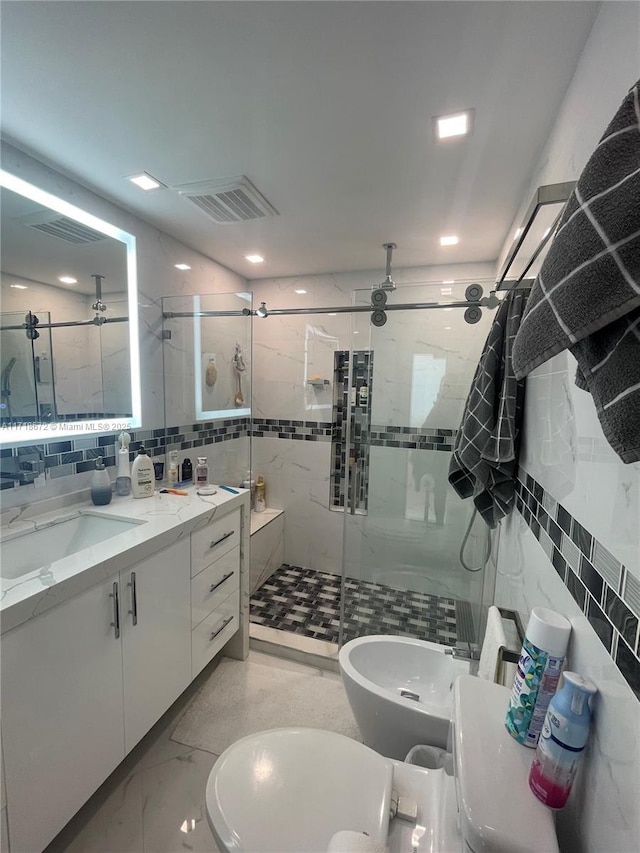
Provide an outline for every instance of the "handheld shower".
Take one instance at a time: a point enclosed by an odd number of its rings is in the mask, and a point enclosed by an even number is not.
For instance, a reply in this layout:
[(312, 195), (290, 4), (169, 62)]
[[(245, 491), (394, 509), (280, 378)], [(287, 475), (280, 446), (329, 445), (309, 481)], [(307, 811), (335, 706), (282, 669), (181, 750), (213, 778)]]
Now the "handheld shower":
[(8, 418), (12, 416), (11, 409), (11, 400), (10, 402), (11, 392), (10, 375), (16, 363), (16, 357), (12, 357), (2, 371), (0, 385), (0, 395), (5, 404)]

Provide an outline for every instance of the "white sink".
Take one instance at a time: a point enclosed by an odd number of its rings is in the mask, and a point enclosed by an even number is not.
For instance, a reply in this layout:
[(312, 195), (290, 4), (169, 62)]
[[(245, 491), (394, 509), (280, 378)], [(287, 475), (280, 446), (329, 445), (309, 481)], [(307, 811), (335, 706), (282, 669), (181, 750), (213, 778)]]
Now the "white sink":
[(8, 535), (0, 543), (0, 577), (6, 580), (13, 580), (113, 537), (129, 531), (134, 527), (146, 522), (108, 515), (88, 510), (80, 510), (69, 516), (49, 522), (35, 525), (35, 529)]

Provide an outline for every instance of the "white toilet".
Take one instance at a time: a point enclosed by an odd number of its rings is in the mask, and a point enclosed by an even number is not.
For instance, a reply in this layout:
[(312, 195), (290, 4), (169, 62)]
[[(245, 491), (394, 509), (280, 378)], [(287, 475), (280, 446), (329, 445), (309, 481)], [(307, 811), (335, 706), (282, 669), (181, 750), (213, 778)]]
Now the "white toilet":
[(206, 814), (220, 851), (255, 853), (348, 853), (352, 851), (408, 853), (558, 853), (553, 814), (530, 792), (527, 779), (533, 753), (512, 740), (504, 725), (509, 689), (465, 674), (457, 679), (454, 688), (452, 745), (454, 776), (443, 769), (432, 770), (385, 758), (364, 745), (334, 733), (311, 729), (278, 729), (247, 736), (229, 747), (213, 766), (206, 788)]

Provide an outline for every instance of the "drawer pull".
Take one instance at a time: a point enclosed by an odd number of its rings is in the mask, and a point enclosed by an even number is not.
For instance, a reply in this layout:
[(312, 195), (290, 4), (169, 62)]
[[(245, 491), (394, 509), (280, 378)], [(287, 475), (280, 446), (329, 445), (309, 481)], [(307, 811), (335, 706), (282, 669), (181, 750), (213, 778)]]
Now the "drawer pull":
[(215, 547), (224, 541), (228, 538), (234, 535), (235, 531), (232, 530), (222, 535), (223, 536), (216, 540), (211, 542), (209, 547), (210, 549)]
[(233, 615), (223, 621), (222, 625), (214, 632), (211, 633), (209, 640), (210, 641), (214, 640), (234, 618)]
[(222, 585), (228, 579), (233, 576), (234, 572), (235, 571), (231, 571), (223, 576), (217, 583), (211, 585), (210, 592), (212, 592)]
[(114, 630), (115, 639), (119, 639), (120, 635), (120, 622), (119, 599), (118, 582), (113, 582), (112, 593), (108, 594), (113, 598), (113, 617), (114, 621), (109, 624), (115, 629)]

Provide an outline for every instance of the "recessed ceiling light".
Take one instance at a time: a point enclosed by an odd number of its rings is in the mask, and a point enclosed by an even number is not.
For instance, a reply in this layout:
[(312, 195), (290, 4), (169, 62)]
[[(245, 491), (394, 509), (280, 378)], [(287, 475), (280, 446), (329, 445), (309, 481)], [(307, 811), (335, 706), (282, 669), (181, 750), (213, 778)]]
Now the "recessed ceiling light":
[(451, 295), (452, 293), (452, 288), (448, 287), (442, 287), (441, 290), (441, 294), (444, 295)]
[(257, 254), (246, 255), (245, 257), (249, 262), (254, 263), (260, 263), (264, 261), (263, 257)]
[(294, 292), (301, 295), (307, 293), (307, 291), (303, 289), (296, 289)]
[(59, 276), (58, 279), (61, 283), (69, 285), (72, 285), (77, 284), (77, 279), (74, 278), (70, 276)]
[(447, 285), (455, 283), (455, 280), (444, 280), (443, 279), (442, 284)]
[(191, 266), (187, 264), (183, 263), (179, 263), (174, 265), (176, 269), (183, 271), (190, 270)]
[(459, 241), (458, 236), (454, 235), (450, 235), (446, 236), (440, 236), (440, 245), (445, 246), (456, 245)]
[(142, 172), (128, 177), (130, 181), (140, 188), (146, 191), (153, 190), (164, 186), (162, 183), (146, 172)]
[(27, 286), (20, 284), (11, 284), (10, 287), (12, 288), (21, 290), (28, 289), (28, 286)]
[(435, 136), (437, 141), (470, 134), (472, 130), (472, 110), (468, 110), (453, 114), (434, 117), (434, 122)]

